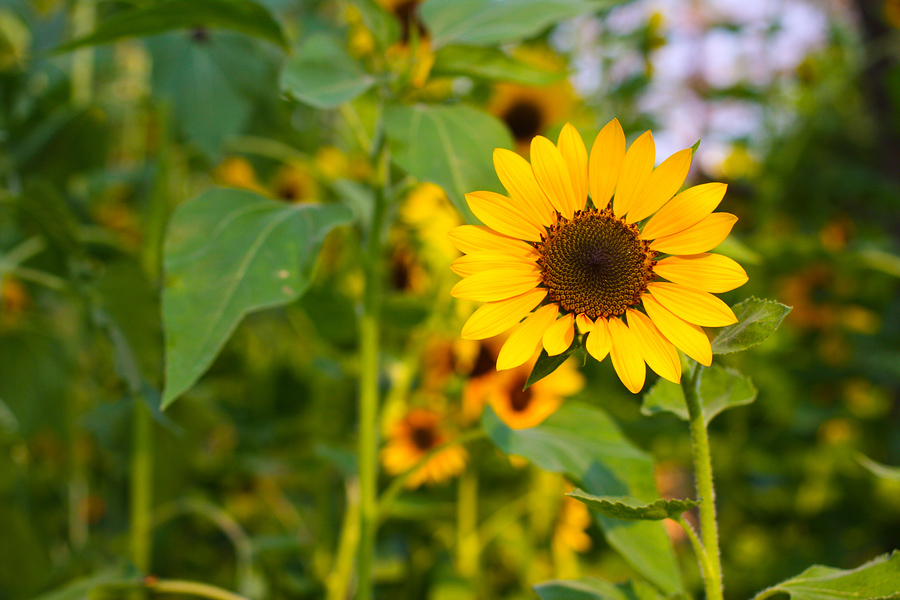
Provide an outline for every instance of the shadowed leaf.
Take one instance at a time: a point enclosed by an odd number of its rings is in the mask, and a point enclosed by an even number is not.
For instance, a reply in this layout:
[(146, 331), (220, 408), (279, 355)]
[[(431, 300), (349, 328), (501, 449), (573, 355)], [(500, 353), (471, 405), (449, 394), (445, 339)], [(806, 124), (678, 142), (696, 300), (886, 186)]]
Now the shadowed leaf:
[(589, 494), (579, 489), (577, 489), (567, 495), (576, 499), (596, 511), (608, 517), (623, 520), (658, 520), (677, 517), (684, 512), (697, 506), (700, 502), (689, 499), (681, 500), (670, 500), (660, 499), (650, 503), (645, 503), (628, 496), (597, 496)]
[[(700, 376), (700, 397), (702, 410), (706, 425), (718, 414), (726, 409), (751, 403), (756, 399), (757, 390), (750, 379), (733, 369), (715, 366), (702, 368)], [(649, 416), (661, 412), (671, 412), (683, 420), (688, 421), (688, 412), (682, 386), (660, 378), (644, 396), (641, 412)]]

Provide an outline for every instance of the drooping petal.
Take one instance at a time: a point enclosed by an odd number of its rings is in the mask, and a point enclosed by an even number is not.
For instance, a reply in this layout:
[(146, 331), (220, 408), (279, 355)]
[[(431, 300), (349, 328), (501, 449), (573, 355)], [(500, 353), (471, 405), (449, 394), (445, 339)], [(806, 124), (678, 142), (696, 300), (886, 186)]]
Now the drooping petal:
[(493, 154), (493, 161), (498, 177), (510, 196), (531, 209), (535, 214), (541, 225), (550, 226), (555, 220), (555, 210), (535, 178), (531, 165), (521, 156), (515, 152), (501, 148), (496, 148)]
[(686, 354), (704, 366), (710, 366), (712, 362), (712, 351), (709, 339), (702, 328), (680, 318), (664, 307), (651, 294), (644, 294), (642, 298), (642, 303), (650, 318), (666, 338)]
[(653, 170), (647, 183), (640, 191), (626, 217), (628, 224), (640, 221), (653, 214), (675, 195), (684, 183), (691, 165), (692, 149), (685, 149), (674, 154)]
[(516, 296), (537, 287), (541, 280), (540, 272), (536, 269), (503, 267), (505, 268), (478, 272), (458, 282), (451, 290), (451, 296), (458, 298), (486, 302), (498, 301)]
[(594, 207), (601, 210), (607, 206), (612, 196), (617, 184), (622, 163), (625, 155), (626, 141), (623, 130), (617, 119), (613, 119), (598, 134), (591, 149), (589, 169), (590, 193)]
[(570, 346), (574, 338), (574, 315), (570, 313), (564, 315), (552, 324), (545, 332), (542, 339), (544, 348), (550, 356), (556, 356), (566, 351)]
[(692, 226), (680, 232), (663, 237), (656, 238), (650, 245), (650, 249), (661, 253), (672, 254), (694, 254), (708, 251), (719, 245), (729, 234), (738, 219), (735, 215), (729, 213), (717, 212), (708, 215)]
[(561, 152), (550, 140), (542, 136), (535, 136), (531, 143), (531, 157), (533, 169), (536, 179), (557, 211), (566, 218), (571, 219), (574, 213), (576, 202), (575, 194), (568, 168)]
[(729, 258), (718, 254), (704, 253), (686, 256), (671, 256), (657, 262), (654, 267), (654, 273), (672, 282), (703, 291), (718, 293), (730, 291), (746, 283), (748, 279), (746, 272), (737, 262)]
[(588, 156), (584, 142), (579, 132), (570, 123), (566, 123), (560, 133), (558, 140), (558, 147), (568, 168), (569, 173), (574, 193), (575, 202), (573, 206), (574, 210), (580, 210), (584, 208), (588, 192)]
[(727, 184), (714, 182), (694, 186), (678, 194), (662, 207), (645, 225), (640, 236), (643, 239), (653, 239), (678, 233), (694, 225), (707, 216), (716, 208), (723, 198), (727, 188)]
[(715, 327), (728, 325), (738, 322), (732, 310), (723, 301), (709, 293), (672, 283), (658, 282), (651, 282), (648, 286), (648, 290), (663, 306), (679, 317), (689, 322), (697, 325)]
[(530, 253), (524, 256), (505, 252), (487, 250), (475, 252), (456, 259), (450, 266), (454, 273), (463, 277), (469, 276), (482, 271), (504, 268), (509, 265), (523, 267), (536, 266), (536, 260), (540, 255), (532, 248)]
[(534, 215), (527, 214), (508, 197), (489, 191), (472, 192), (465, 195), (466, 200), (473, 213), (481, 222), (500, 233), (527, 241), (540, 241), (542, 233), (546, 233), (545, 229), (539, 223)]
[(614, 368), (623, 384), (633, 393), (638, 393), (643, 387), (646, 376), (646, 369), (640, 346), (640, 341), (633, 331), (617, 317), (609, 318), (609, 332), (612, 342), (610, 353)]
[(637, 199), (638, 194), (647, 182), (653, 169), (655, 160), (655, 144), (651, 132), (647, 131), (634, 141), (625, 154), (620, 172), (613, 204), (613, 209), (616, 216), (624, 216), (633, 206)]
[(527, 318), (510, 336), (504, 344), (498, 356), (496, 366), (499, 371), (514, 368), (527, 362), (534, 354), (541, 344), (542, 338), (547, 328), (555, 321), (558, 314), (558, 306), (554, 304), (549, 304), (540, 308)]
[(582, 313), (576, 315), (575, 321), (578, 331), (582, 334), (586, 334), (592, 329), (594, 325), (594, 321), (589, 317)]
[(463, 327), (461, 337), (465, 339), (476, 340), (485, 339), (501, 333), (516, 324), (527, 315), (546, 297), (547, 291), (542, 288), (535, 288), (520, 295), (504, 300), (485, 303), (470, 316)]
[(664, 336), (649, 317), (640, 312), (629, 308), (626, 313), (629, 327), (638, 339), (643, 356), (647, 364), (660, 376), (675, 383), (679, 383), (682, 374), (681, 361), (675, 346), (668, 340)]
[(585, 347), (589, 354), (601, 363), (609, 353), (612, 346), (612, 341), (607, 320), (602, 317), (598, 317), (593, 325), (585, 343)]

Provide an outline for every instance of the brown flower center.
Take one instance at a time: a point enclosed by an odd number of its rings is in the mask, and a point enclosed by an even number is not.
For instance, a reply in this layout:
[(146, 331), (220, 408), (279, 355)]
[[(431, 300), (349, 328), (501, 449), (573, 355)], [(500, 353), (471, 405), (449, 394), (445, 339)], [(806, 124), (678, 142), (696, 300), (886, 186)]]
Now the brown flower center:
[(422, 451), (426, 451), (429, 450), (435, 446), (437, 442), (437, 438), (436, 433), (432, 427), (413, 427), (409, 436), (416, 448)]
[(543, 285), (547, 288), (549, 298), (570, 313), (582, 313), (592, 318), (622, 315), (629, 306), (637, 305), (654, 275), (652, 270), (657, 253), (649, 249), (649, 242), (640, 239), (638, 227), (616, 217), (608, 207), (602, 210), (589, 208), (576, 212), (571, 220), (561, 217), (549, 230), (542, 242), (535, 245), (540, 254), (538, 263), (542, 270)]
[(521, 377), (512, 382), (510, 393), (510, 405), (513, 411), (518, 412), (524, 412), (530, 404), (533, 397), (532, 388), (523, 389), (527, 378)]
[(508, 125), (515, 139), (519, 141), (530, 142), (532, 138), (540, 133), (543, 127), (543, 123), (542, 112), (540, 107), (531, 102), (525, 101), (517, 101), (508, 109), (503, 117), (504, 122)]

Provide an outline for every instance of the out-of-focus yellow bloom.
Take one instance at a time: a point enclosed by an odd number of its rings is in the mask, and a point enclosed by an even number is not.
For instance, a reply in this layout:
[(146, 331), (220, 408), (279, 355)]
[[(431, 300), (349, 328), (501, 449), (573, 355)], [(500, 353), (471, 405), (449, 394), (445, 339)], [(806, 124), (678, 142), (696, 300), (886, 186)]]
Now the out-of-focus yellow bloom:
[(858, 433), (855, 426), (848, 419), (842, 418), (834, 418), (824, 421), (819, 427), (817, 433), (820, 440), (829, 445), (840, 445), (852, 441), (857, 437)]
[(139, 248), (143, 240), (143, 234), (134, 210), (123, 200), (108, 200), (101, 203), (93, 209), (93, 217), (99, 224), (112, 231), (123, 245), (132, 249)]
[[(424, 409), (413, 409), (392, 428), (391, 435), (381, 453), (382, 462), (388, 474), (397, 475), (406, 472), (417, 464), (431, 451), (449, 441), (452, 437), (441, 426), (443, 416), (436, 412)], [(457, 445), (452, 445), (435, 454), (407, 478), (406, 487), (413, 488), (426, 484), (440, 483), (457, 475), (465, 468), (467, 456), (465, 449)]]
[(272, 185), (272, 193), (278, 198), (291, 202), (303, 202), (317, 198), (319, 194), (318, 185), (308, 165), (299, 161), (294, 161), (282, 166), (275, 174)]
[(347, 178), (350, 171), (350, 160), (346, 154), (338, 148), (334, 146), (322, 146), (316, 151), (314, 159), (314, 165), (318, 173), (326, 180), (331, 181), (342, 178)]
[(566, 362), (551, 374), (523, 390), (534, 363), (530, 362), (513, 369), (495, 372), (488, 391), (488, 402), (499, 418), (512, 429), (521, 429), (537, 426), (557, 410), (564, 398), (580, 391), (584, 385), (583, 376), (571, 362)]
[(227, 186), (241, 189), (245, 189), (261, 193), (266, 194), (266, 190), (259, 182), (254, 168), (250, 162), (243, 157), (233, 156), (225, 159), (215, 170), (215, 178), (220, 182)]
[(739, 144), (732, 147), (731, 152), (719, 166), (719, 175), (726, 179), (734, 180), (751, 178), (756, 176), (760, 170), (760, 166), (759, 162), (749, 151), (745, 145)]
[(591, 524), (592, 520), (589, 510), (586, 505), (566, 495), (560, 507), (560, 512), (553, 535), (552, 544), (556, 547), (564, 547), (580, 553), (585, 552), (592, 547), (592, 538), (585, 532)]
[(361, 14), (357, 8), (351, 4), (348, 4), (345, 14), (345, 19), (349, 25), (348, 38), (348, 51), (350, 55), (356, 58), (372, 54), (375, 51), (376, 45), (374, 37), (369, 29), (364, 25)]
[(419, 183), (407, 196), (399, 211), (400, 220), (413, 231), (421, 246), (421, 252), (424, 262), (433, 268), (441, 271), (447, 268), (452, 261), (460, 256), (447, 233), (464, 222), (457, 210), (453, 207), (442, 188), (432, 183)]
[(844, 328), (849, 331), (866, 335), (873, 335), (879, 331), (881, 326), (881, 320), (878, 314), (873, 311), (859, 305), (849, 305), (841, 309), (840, 314), (840, 321)]
[(8, 275), (0, 278), (0, 311), (4, 318), (16, 319), (18, 316), (29, 308), (31, 304), (31, 299), (25, 286), (17, 279)]
[(847, 381), (844, 386), (844, 393), (846, 404), (850, 412), (858, 418), (877, 418), (885, 415), (891, 410), (891, 399), (887, 393), (867, 379), (859, 378), (854, 378)]

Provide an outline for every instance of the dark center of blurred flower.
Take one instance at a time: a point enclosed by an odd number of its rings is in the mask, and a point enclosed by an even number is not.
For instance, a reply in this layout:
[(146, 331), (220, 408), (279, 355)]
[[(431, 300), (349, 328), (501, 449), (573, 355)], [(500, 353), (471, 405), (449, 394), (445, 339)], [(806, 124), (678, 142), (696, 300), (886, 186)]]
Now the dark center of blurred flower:
[(401, 25), (401, 42), (405, 44), (410, 41), (412, 27), (417, 27), (420, 38), (427, 33), (423, 23), (418, 16), (418, 6), (422, 0), (407, 0), (398, 4), (392, 9)]
[(524, 412), (530, 404), (533, 396), (532, 388), (523, 389), (527, 381), (525, 377), (517, 378), (512, 382), (510, 394), (510, 405), (514, 412)]
[(529, 101), (516, 101), (504, 114), (503, 119), (510, 129), (516, 141), (530, 142), (532, 138), (540, 133), (543, 127), (543, 123), (542, 112), (539, 106)]
[(468, 377), (475, 378), (490, 372), (494, 372), (496, 366), (496, 362), (492, 354), (484, 344), (480, 344), (479, 351), (471, 371)]
[(582, 313), (592, 318), (622, 315), (629, 306), (637, 304), (654, 275), (652, 269), (656, 252), (649, 250), (649, 242), (639, 239), (639, 231), (636, 225), (628, 224), (616, 217), (609, 208), (601, 210), (589, 208), (575, 213), (572, 220), (562, 218), (550, 228), (544, 240), (536, 245), (540, 255), (538, 263), (542, 270), (543, 285), (548, 289), (548, 296), (568, 313)]
[(432, 448), (436, 445), (437, 439), (436, 433), (433, 428), (420, 426), (412, 429), (410, 437), (417, 449), (424, 451), (430, 450)]
[(191, 31), (190, 35), (192, 40), (199, 43), (204, 43), (208, 41), (210, 36), (209, 30), (204, 27), (197, 27)]

